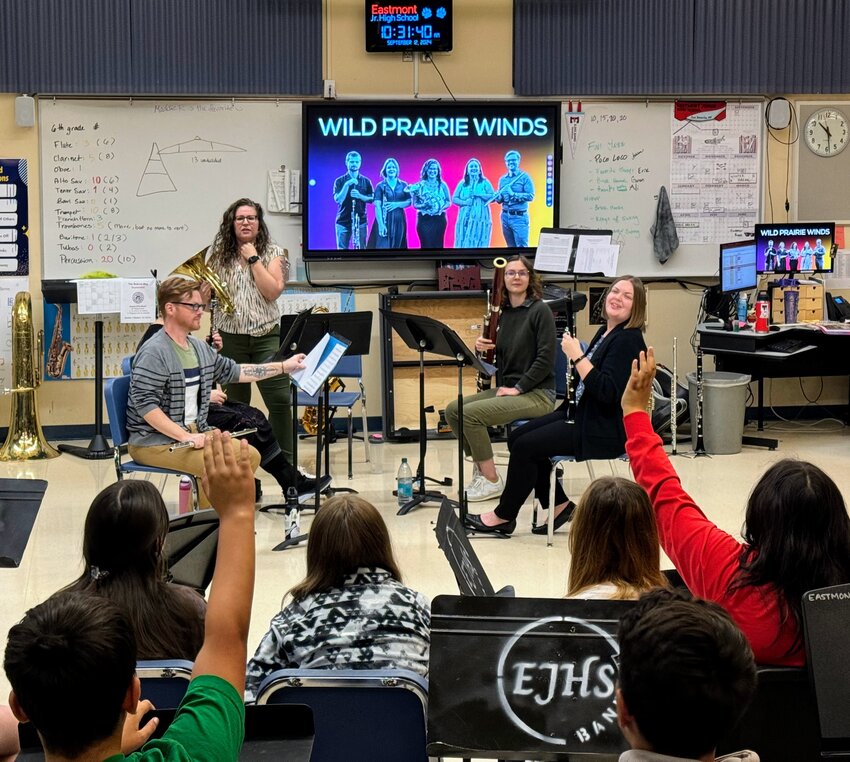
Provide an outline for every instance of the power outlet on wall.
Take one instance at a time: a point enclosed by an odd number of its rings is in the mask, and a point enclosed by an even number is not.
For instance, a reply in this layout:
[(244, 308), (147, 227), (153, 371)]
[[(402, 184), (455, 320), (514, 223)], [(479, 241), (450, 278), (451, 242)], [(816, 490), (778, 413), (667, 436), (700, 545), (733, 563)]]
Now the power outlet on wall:
[(411, 51), (404, 51), (402, 54), (402, 61), (405, 62), (413, 62), (413, 52)]
[(324, 80), (323, 94), (325, 98), (329, 99), (333, 99), (336, 97), (335, 80)]
[(422, 52), (421, 55), (421, 59), (422, 63), (431, 63), (432, 61), (432, 54), (428, 52)]

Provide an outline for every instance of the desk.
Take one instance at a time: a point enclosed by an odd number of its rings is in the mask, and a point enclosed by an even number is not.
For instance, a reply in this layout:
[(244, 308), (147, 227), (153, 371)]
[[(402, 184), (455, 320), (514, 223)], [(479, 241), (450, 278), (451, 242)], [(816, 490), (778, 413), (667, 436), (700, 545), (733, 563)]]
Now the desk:
[[(766, 334), (756, 334), (752, 329), (739, 332), (723, 331), (721, 324), (698, 324), (700, 345), (704, 353), (714, 355), (718, 370), (750, 374), (758, 385), (758, 401), (757, 414), (758, 430), (763, 432), (763, 378), (789, 378), (811, 376), (850, 376), (850, 335), (825, 334), (816, 328), (793, 326), (784, 327)], [(773, 343), (794, 339), (803, 342), (803, 347), (794, 353), (782, 353), (769, 350)]]

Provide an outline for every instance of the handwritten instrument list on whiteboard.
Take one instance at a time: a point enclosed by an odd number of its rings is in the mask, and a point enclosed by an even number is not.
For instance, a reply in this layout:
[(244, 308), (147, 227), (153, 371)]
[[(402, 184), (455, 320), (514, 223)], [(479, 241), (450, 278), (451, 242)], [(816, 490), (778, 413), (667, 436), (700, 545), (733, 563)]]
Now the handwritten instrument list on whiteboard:
[(640, 239), (647, 234), (641, 227), (643, 200), (646, 195), (657, 191), (657, 172), (648, 156), (645, 144), (646, 139), (630, 114), (590, 104), (583, 116), (578, 135), (577, 159), (585, 166), (583, 207), (590, 216), (576, 221), (580, 225), (598, 229), (613, 229), (616, 240)]

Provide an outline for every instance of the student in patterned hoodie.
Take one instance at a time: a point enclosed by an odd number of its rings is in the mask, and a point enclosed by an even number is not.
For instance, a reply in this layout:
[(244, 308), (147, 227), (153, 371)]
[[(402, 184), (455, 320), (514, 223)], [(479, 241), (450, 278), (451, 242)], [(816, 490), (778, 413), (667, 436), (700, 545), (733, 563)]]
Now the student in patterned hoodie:
[(272, 621), (247, 668), (246, 701), (255, 701), (260, 684), (273, 671), (284, 668), (364, 669), (385, 668), (402, 668), (427, 676), (430, 633), (430, 605), (425, 597), (403, 585), (386, 524), (375, 507), (360, 497), (342, 494), (327, 501), (312, 522), (307, 550), (307, 576), (287, 593), (293, 599)]

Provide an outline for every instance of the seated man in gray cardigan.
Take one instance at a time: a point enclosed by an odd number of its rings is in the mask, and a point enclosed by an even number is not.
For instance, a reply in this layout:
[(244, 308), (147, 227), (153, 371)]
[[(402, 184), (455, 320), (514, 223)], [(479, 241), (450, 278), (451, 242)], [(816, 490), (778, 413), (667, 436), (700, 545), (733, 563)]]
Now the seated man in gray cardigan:
[[(215, 383), (247, 383), (291, 372), (303, 366), (304, 354), (298, 354), (285, 361), (262, 364), (239, 364), (218, 354), (208, 345), (189, 334), (199, 329), (204, 306), (199, 282), (172, 276), (161, 283), (158, 292), (158, 305), (165, 327), (141, 347), (135, 357), (132, 371), (127, 414), (127, 426), (129, 433), (129, 455), (140, 464), (169, 468), (200, 476), (204, 470), (203, 449), (209, 429), (207, 419), (211, 391)], [(251, 465), (255, 471), (260, 461), (257, 449), (250, 448)], [(180, 442), (191, 442), (193, 446), (169, 451), (170, 446)], [(199, 499), (200, 507), (207, 507), (209, 502), (202, 490)], [(238, 451), (239, 440), (230, 440), (234, 451)]]

